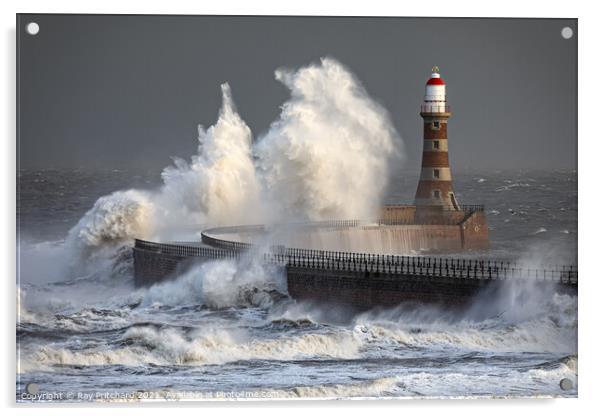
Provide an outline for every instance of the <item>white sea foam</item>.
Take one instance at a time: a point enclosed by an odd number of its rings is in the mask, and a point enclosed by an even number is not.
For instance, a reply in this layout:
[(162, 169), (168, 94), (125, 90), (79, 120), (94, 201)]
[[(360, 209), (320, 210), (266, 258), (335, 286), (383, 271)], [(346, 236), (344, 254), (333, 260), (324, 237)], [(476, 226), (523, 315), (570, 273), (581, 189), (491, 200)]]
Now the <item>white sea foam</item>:
[(397, 377), (387, 377), (346, 384), (316, 385), (318, 386), (301, 386), (285, 390), (271, 390), (271, 397), (278, 398), (335, 398), (358, 397), (377, 397), (386, 396), (398, 390), (400, 382)]
[(570, 353), (575, 351), (575, 340), (570, 337), (575, 331), (567, 328), (558, 328), (555, 322), (549, 319), (543, 319), (526, 322), (516, 325), (501, 325), (496, 321), (486, 321), (477, 323), (469, 322), (463, 322), (451, 325), (439, 322), (433, 323), (415, 323), (411, 324), (379, 322), (362, 323), (359, 319), (356, 331), (363, 334), (368, 342), (380, 344), (396, 343), (403, 346), (424, 348), (430, 351), (448, 351), (452, 350), (509, 352), (528, 351), (562, 353)]
[(390, 161), (399, 158), (401, 142), (385, 109), (371, 99), (360, 83), (343, 65), (331, 58), (323, 58), (319, 64), (310, 65), (295, 71), (283, 69), (276, 71), (276, 78), (291, 90), (291, 98), (282, 107), (280, 118), (272, 124), (268, 132), (260, 138), (257, 148), (260, 169), (269, 199), (277, 204), (277, 211), (282, 215), (315, 220), (338, 218), (375, 218), (378, 214), (384, 190), (387, 185)]
[(355, 330), (358, 334), (363, 334), (367, 342), (382, 343), (386, 344), (392, 342), (411, 347), (425, 348), (431, 350), (451, 350), (512, 352), (523, 351), (576, 354), (577, 300), (575, 296), (555, 294), (553, 286), (545, 291), (534, 282), (509, 283), (495, 293), (484, 291), (475, 301), (471, 308), (465, 311), (456, 313), (424, 305), (417, 309), (406, 305), (383, 311), (372, 311), (360, 315), (354, 320)]
[(199, 224), (207, 222), (214, 224), (233, 224), (258, 221), (261, 212), (258, 208), (260, 191), (251, 152), (252, 134), (250, 129), (237, 113), (228, 84), (222, 84), (222, 105), (217, 122), (207, 130), (199, 125), (199, 145), (198, 154), (192, 157), (190, 164), (181, 159), (175, 159), (175, 166), (167, 167), (162, 174), (164, 183), (156, 200), (162, 209), (158, 221), (163, 229), (173, 225), (174, 221), (191, 224)]
[[(288, 389), (279, 389), (271, 390), (270, 398), (326, 398), (408, 396), (437, 397), (466, 397), (485, 396), (504, 397), (540, 395), (545, 396), (560, 396), (576, 393), (577, 380), (576, 365), (576, 357), (571, 357), (565, 361), (526, 371), (509, 369), (502, 372), (503, 376), (492, 376), (485, 370), (475, 367), (466, 368), (469, 371), (435, 371), (431, 372), (403, 369), (390, 376), (352, 382), (301, 386)], [(573, 382), (573, 389), (569, 391), (562, 391), (558, 382), (566, 377)]]
[(22, 323), (35, 323), (38, 319), (36, 315), (27, 309), (24, 303), (26, 292), (19, 286), (17, 286), (16, 295), (16, 310), (17, 324)]
[[(534, 369), (527, 371), (510, 370), (505, 372), (503, 377), (492, 377), (488, 374), (477, 371), (463, 372), (438, 372), (408, 371), (401, 375), (379, 378), (358, 382), (296, 387), (291, 389), (272, 390), (270, 397), (279, 398), (326, 398), (408, 396), (419, 397), (473, 397), (478, 396), (497, 397), (529, 396), (542, 391), (546, 391), (542, 396), (559, 396), (576, 392), (577, 378), (575, 372), (565, 365), (561, 365), (547, 369)], [(572, 381), (574, 387), (572, 392), (565, 392), (560, 389), (558, 381), (566, 377)], [(521, 386), (522, 390), (518, 390), (516, 386)]]
[(106, 346), (81, 351), (51, 346), (41, 346), (32, 351), (25, 352), (22, 357), (22, 371), (31, 371), (43, 369), (50, 370), (53, 365), (127, 365), (132, 366), (152, 364), (159, 365), (193, 365), (220, 364), (243, 360), (286, 360), (315, 358), (320, 359), (326, 358), (349, 359), (358, 357), (361, 343), (352, 333), (335, 331), (328, 333), (315, 333), (263, 339), (252, 338), (244, 330), (206, 327), (187, 334), (176, 328), (157, 329), (152, 327), (135, 327), (128, 330), (122, 337), (123, 346), (110, 348)]
[(239, 261), (231, 260), (212, 261), (193, 267), (175, 280), (157, 284), (148, 289), (144, 296), (143, 305), (150, 305), (157, 304), (175, 306), (191, 304), (202, 304), (214, 308), (221, 308), (235, 306), (249, 306), (253, 305), (265, 307), (271, 304), (272, 300), (268, 292), (274, 290), (284, 293), (287, 289), (282, 270), (275, 268), (269, 268), (252, 258)]
[(559, 381), (563, 378), (568, 378), (575, 382), (576, 378), (574, 373), (565, 367), (546, 370), (533, 370), (525, 371), (509, 370), (502, 372), (503, 376), (493, 377), (485, 372), (476, 371), (439, 373), (435, 372), (420, 372), (412, 373), (400, 378), (399, 382), (402, 392), (398, 395), (417, 395), (431, 397), (473, 397), (477, 396), (494, 397), (531, 396), (543, 396), (547, 397), (564, 395), (568, 394), (559, 388)]
[(99, 198), (93, 206), (69, 233), (68, 240), (83, 247), (101, 247), (105, 245), (130, 241), (137, 236), (147, 236), (153, 233), (154, 221), (154, 207), (149, 194), (134, 190), (116, 192), (110, 195)]

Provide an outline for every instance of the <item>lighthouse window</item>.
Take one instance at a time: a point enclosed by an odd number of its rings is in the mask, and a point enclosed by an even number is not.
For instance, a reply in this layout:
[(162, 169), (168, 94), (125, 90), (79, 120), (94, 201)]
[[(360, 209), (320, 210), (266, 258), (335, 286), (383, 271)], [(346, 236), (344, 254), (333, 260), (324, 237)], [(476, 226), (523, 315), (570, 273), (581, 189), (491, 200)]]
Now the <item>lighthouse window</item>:
[(438, 178), (440, 177), (440, 173), (439, 169), (434, 169), (433, 172), (434, 178)]
[(440, 129), (440, 122), (438, 121), (434, 121), (432, 124), (432, 129), (436, 130)]
[(436, 140), (434, 141), (433, 142), (433, 148), (438, 150), (439, 148), (439, 142), (440, 141)]
[(433, 192), (433, 196), (436, 198), (440, 198), (440, 191), (438, 190), (434, 190)]

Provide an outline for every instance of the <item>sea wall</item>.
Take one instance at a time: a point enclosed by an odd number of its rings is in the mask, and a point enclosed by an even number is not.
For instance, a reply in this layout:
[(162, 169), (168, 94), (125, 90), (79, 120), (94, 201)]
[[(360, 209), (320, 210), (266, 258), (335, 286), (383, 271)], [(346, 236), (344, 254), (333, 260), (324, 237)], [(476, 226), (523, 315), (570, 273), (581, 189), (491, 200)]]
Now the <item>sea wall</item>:
[[(390, 273), (375, 271), (358, 271), (295, 267), (288, 266), (287, 271), (288, 294), (295, 300), (315, 302), (332, 306), (337, 305), (349, 306), (359, 309), (370, 309), (376, 307), (392, 307), (404, 302), (426, 303), (454, 307), (462, 307), (469, 306), (479, 294), (495, 299), (501, 291), (516, 290), (521, 286), (511, 286), (521, 281), (513, 279), (482, 279), (476, 278), (440, 276), (412, 273)], [(577, 295), (577, 282), (563, 283), (541, 280), (537, 281), (531, 280), (528, 284), (529, 290), (542, 290), (554, 284), (556, 292)]]
[(143, 250), (135, 247), (133, 248), (134, 270), (135, 286), (151, 285), (157, 282), (164, 280), (170, 276), (175, 274), (181, 266), (180, 264), (185, 258), (176, 256)]
[(397, 305), (402, 302), (415, 302), (459, 306), (466, 305), (480, 290), (498, 283), (487, 280), (422, 276), (405, 274), (401, 275), (376, 272), (361, 272), (289, 267), (287, 271), (287, 280), (289, 296), (297, 300), (307, 300), (327, 304), (343, 305), (363, 309), (368, 309), (374, 307), (389, 307)]
[(464, 220), (460, 225), (461, 229), (462, 249), (483, 249), (489, 247), (488, 226), (485, 213), (481, 211), (482, 212), (475, 212)]
[(278, 240), (278, 244), (290, 247), (309, 248), (319, 250), (354, 252), (359, 252), (375, 254), (390, 254), (405, 255), (424, 250), (439, 251), (453, 251), (462, 249), (461, 227), (457, 225), (374, 225), (335, 229), (321, 229), (302, 231), (290, 236), (284, 240)]
[(409, 222), (413, 221), (416, 213), (416, 206), (410, 205), (385, 205), (381, 211), (381, 218), (387, 221), (404, 221)]

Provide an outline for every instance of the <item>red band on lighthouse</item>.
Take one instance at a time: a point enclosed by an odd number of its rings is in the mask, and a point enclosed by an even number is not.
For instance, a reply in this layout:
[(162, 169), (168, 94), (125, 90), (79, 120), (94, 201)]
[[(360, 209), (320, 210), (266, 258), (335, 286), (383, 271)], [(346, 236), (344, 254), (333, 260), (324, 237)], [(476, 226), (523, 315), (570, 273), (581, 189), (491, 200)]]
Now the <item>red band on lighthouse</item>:
[(427, 85), (445, 85), (445, 83), (443, 79), (441, 78), (431, 78), (427, 81)]

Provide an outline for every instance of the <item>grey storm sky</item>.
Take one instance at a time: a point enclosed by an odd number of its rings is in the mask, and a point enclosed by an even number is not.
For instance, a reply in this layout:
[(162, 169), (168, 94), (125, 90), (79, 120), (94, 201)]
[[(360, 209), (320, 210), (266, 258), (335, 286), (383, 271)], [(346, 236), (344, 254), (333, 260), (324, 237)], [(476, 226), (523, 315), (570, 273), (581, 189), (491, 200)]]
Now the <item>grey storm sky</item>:
[[(221, 102), (220, 83), (229, 82), (238, 110), (257, 138), (277, 119), (282, 103), (288, 99), (288, 89), (274, 79), (274, 70), (280, 67), (298, 68), (330, 55), (355, 73), (372, 98), (384, 105), (406, 146), (406, 167), (419, 166), (422, 146), (422, 127), (419, 108), (431, 67), (438, 65), (447, 84), (448, 99), (453, 113), (448, 129), (452, 169), (477, 168), (577, 168), (577, 19), (520, 19), (280, 17), (46, 15), (18, 15), (19, 160), (21, 168), (56, 168), (67, 167), (160, 169), (170, 163), (172, 155), (187, 158), (197, 150), (197, 123), (208, 127), (215, 122)], [(35, 37), (25, 33), (25, 25), (32, 20), (38, 23), (41, 31)], [(570, 26), (576, 34), (568, 41), (561, 36), (561, 28)]]

